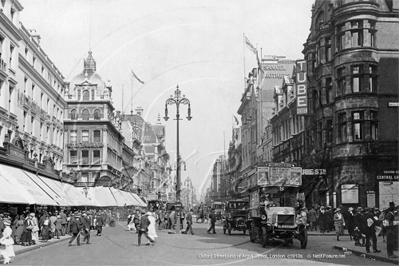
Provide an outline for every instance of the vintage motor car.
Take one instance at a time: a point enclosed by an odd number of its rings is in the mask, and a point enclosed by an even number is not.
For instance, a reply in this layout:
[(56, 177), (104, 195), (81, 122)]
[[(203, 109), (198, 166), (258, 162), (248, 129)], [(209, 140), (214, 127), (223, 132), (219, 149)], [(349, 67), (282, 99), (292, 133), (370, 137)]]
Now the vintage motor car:
[(226, 230), (230, 236), (232, 231), (242, 231), (244, 235), (248, 229), (247, 226), (247, 210), (249, 203), (248, 201), (244, 200), (229, 200), (225, 206), (225, 208), (224, 217), (222, 218), (223, 224), (223, 233), (226, 234)]

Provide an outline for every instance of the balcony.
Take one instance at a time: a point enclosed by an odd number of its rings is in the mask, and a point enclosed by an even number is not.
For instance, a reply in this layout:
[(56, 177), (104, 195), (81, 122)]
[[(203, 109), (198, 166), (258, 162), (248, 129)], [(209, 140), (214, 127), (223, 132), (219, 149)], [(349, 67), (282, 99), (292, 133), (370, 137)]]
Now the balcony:
[(3, 80), (4, 79), (8, 76), (7, 71), (7, 63), (2, 59), (0, 59), (0, 76)]

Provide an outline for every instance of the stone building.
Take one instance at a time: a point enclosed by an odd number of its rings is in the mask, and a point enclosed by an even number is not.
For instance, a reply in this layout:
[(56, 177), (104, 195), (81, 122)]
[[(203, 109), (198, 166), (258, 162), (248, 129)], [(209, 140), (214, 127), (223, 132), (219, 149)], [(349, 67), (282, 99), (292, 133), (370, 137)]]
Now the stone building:
[(348, 206), (387, 207), (389, 201), (394, 201), (397, 205), (398, 177), (398, 108), (399, 34), (398, 30), (399, 22), (399, 1), (375, 0), (353, 1), (355, 0), (323, 1), (317, 0), (312, 8), (312, 17), (309, 37), (304, 45), (303, 53), (307, 62), (306, 66), (307, 76), (307, 99), (309, 116), (305, 123), (305, 155), (301, 163), (302, 168), (319, 168), (326, 169), (326, 176), (316, 176), (308, 189), (311, 194), (308, 199), (309, 203), (327, 204), (334, 207), (342, 204)]
[(96, 63), (90, 51), (84, 62), (84, 66), (83, 71), (74, 78), (65, 92), (65, 97), (67, 106), (64, 123), (64, 129), (65, 133), (64, 138), (65, 145), (63, 170), (67, 175), (71, 175), (76, 181), (75, 186), (86, 187), (100, 186), (113, 187), (123, 189), (132, 188), (133, 179), (132, 178), (134, 172), (131, 168), (135, 154), (132, 148), (126, 145), (124, 137), (121, 132), (121, 121), (115, 110), (112, 99), (112, 87), (106, 84), (96, 71)]

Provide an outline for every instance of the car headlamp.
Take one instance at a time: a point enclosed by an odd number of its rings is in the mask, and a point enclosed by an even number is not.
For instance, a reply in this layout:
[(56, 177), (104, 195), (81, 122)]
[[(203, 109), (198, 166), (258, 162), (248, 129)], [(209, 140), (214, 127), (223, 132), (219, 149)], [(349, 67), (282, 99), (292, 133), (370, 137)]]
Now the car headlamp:
[(266, 218), (266, 215), (261, 215), (261, 219), (264, 220), (266, 220), (267, 216)]

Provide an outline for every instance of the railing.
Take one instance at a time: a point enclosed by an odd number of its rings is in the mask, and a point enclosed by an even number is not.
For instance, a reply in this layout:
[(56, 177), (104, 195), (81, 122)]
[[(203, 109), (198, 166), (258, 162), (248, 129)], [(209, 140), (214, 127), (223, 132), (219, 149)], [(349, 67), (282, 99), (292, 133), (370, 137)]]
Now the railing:
[(87, 187), (85, 186), (89, 187), (93, 187), (95, 186), (95, 182), (77, 182), (73, 185), (76, 187)]

